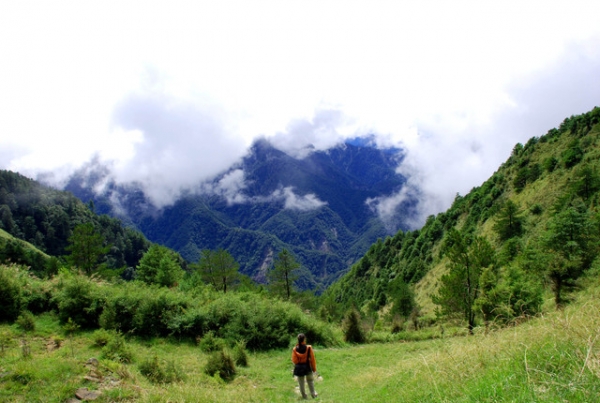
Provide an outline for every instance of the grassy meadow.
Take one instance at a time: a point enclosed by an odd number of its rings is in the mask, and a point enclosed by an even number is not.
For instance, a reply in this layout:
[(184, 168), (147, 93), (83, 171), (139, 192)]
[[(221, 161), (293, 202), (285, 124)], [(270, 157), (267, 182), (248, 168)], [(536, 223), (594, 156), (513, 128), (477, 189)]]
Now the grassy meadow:
[[(321, 402), (595, 402), (600, 392), (600, 282), (597, 278), (588, 277), (589, 286), (575, 295), (572, 302), (561, 311), (547, 309), (544, 315), (508, 328), (484, 330), (480, 327), (474, 336), (453, 335), (446, 331), (444, 339), (436, 327), (422, 330), (424, 337), (437, 336), (429, 340), (384, 342), (361, 345), (345, 345), (333, 348), (315, 347), (320, 377), (316, 386)], [(24, 333), (15, 325), (0, 325), (2, 350), (0, 360), (0, 402), (67, 402), (80, 387), (103, 392), (96, 402), (291, 402), (300, 400), (291, 372), (290, 353), (288, 349), (249, 354), (249, 366), (237, 368), (237, 376), (229, 382), (204, 374), (204, 368), (209, 356), (194, 343), (183, 343), (167, 339), (127, 339), (126, 344), (132, 355), (131, 363), (121, 363), (101, 357), (101, 349), (95, 346), (94, 332), (75, 332), (72, 336), (65, 334), (56, 317), (46, 314), (36, 317), (35, 331)], [(141, 363), (155, 357), (164, 368), (169, 365), (179, 374), (178, 381), (167, 383), (153, 383), (140, 372)], [(100, 359), (97, 367), (85, 363), (92, 357)]]

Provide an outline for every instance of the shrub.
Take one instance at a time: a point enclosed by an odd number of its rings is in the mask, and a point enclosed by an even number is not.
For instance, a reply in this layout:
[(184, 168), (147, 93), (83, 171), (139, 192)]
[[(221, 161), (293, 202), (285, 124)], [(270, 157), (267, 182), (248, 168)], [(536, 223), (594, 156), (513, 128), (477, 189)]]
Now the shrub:
[(32, 313), (28, 311), (23, 311), (18, 317), (16, 321), (17, 326), (20, 328), (24, 331), (34, 331), (35, 329), (35, 319)]
[(0, 265), (0, 308), (0, 322), (7, 321), (15, 321), (19, 315), (21, 310), (22, 300), (21, 292), (22, 288), (22, 281), (20, 281), (20, 270), (17, 266), (11, 265), (13, 266)]
[(535, 215), (540, 215), (543, 211), (543, 209), (541, 205), (539, 204), (535, 204), (530, 208), (530, 212)]
[(11, 331), (5, 330), (7, 331), (1, 331), (0, 334), (0, 355), (4, 355), (6, 349), (14, 344), (14, 342), (15, 338)]
[(361, 327), (360, 319), (360, 315), (354, 308), (347, 313), (342, 325), (344, 336), (344, 341), (352, 343), (363, 343), (366, 341), (366, 337)]
[(207, 375), (214, 376), (218, 374), (220, 378), (226, 381), (233, 380), (236, 374), (236, 369), (235, 364), (233, 358), (229, 354), (222, 350), (213, 353), (210, 355), (207, 363), (204, 370)]
[(184, 379), (184, 371), (172, 361), (159, 361), (158, 357), (155, 355), (150, 359), (146, 360), (139, 364), (138, 368), (139, 368), (141, 374), (148, 378), (152, 383), (170, 383), (180, 381)]
[(167, 336), (174, 333), (181, 336), (187, 334), (186, 328), (181, 328), (188, 324), (181, 319), (192, 304), (191, 297), (168, 289), (155, 286), (149, 286), (136, 282), (121, 285), (110, 292), (106, 299), (104, 309), (99, 319), (100, 326), (107, 329), (117, 329), (121, 331), (142, 336)]
[(217, 337), (213, 331), (209, 331), (202, 337), (198, 339), (198, 344), (201, 350), (205, 352), (213, 352), (218, 351), (223, 349), (228, 345), (224, 339)]
[(115, 333), (114, 335), (102, 349), (102, 357), (114, 361), (124, 363), (131, 363), (133, 360), (133, 354), (131, 348), (127, 344), (123, 336), (119, 333)]
[(104, 329), (98, 329), (93, 333), (92, 338), (93, 345), (97, 347), (103, 347), (105, 346), (114, 338), (115, 334), (114, 332), (111, 332)]
[(247, 367), (248, 365), (248, 356), (246, 350), (246, 345), (245, 341), (241, 340), (237, 342), (233, 349), (233, 358), (237, 366)]
[(73, 322), (83, 328), (90, 328), (97, 327), (99, 315), (104, 302), (100, 300), (100, 295), (97, 284), (87, 277), (80, 274), (75, 275), (63, 273), (60, 277), (59, 291), (56, 292), (53, 299), (57, 304), (61, 323), (66, 323), (70, 317)]
[(391, 331), (392, 334), (395, 334), (400, 332), (404, 330), (404, 322), (400, 319), (395, 319), (392, 324)]

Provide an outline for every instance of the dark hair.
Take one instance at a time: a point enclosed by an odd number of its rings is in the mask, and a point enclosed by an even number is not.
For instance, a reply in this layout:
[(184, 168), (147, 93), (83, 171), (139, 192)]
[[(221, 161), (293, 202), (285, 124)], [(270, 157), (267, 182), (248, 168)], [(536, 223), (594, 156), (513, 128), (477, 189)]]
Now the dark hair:
[(298, 339), (298, 343), (301, 343), (305, 341), (305, 335), (302, 333), (300, 333), (297, 338)]

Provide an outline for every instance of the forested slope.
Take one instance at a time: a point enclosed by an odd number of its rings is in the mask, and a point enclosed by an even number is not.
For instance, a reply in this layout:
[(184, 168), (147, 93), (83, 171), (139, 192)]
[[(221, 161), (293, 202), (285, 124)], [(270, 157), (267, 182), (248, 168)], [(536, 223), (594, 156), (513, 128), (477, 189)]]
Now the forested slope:
[(324, 295), (324, 304), (331, 314), (342, 312), (352, 306), (371, 312), (387, 307), (399, 306), (414, 296), (419, 315), (431, 315), (439, 306), (432, 304), (432, 296), (436, 298), (442, 276), (448, 272), (449, 262), (447, 252), (453, 245), (449, 235), (456, 229), (469, 245), (476, 239), (483, 239), (494, 248), (493, 282), (509, 287), (516, 284), (515, 276), (527, 287), (541, 286), (554, 292), (557, 302), (561, 303), (561, 291), (567, 290), (579, 275), (593, 265), (598, 253), (600, 182), (600, 107), (587, 113), (567, 118), (556, 128), (539, 137), (532, 137), (525, 145), (516, 144), (511, 155), (488, 180), (465, 195), (457, 195), (451, 207), (445, 212), (429, 217), (422, 229), (398, 233), (374, 244), (341, 280), (331, 286)]
[[(102, 236), (105, 246), (109, 247), (103, 263), (106, 267), (113, 268), (135, 267), (144, 253), (149, 247), (149, 243), (141, 233), (123, 226), (120, 220), (104, 215), (97, 215), (92, 204), (86, 205), (70, 193), (49, 188), (31, 179), (10, 171), (0, 170), (0, 228), (13, 237), (0, 237), (0, 262), (10, 262), (28, 265), (31, 269), (39, 274), (54, 274), (60, 265), (55, 259), (68, 254), (67, 247), (74, 228), (80, 224), (91, 223), (97, 233)], [(36, 249), (28, 247), (27, 243), (33, 245)]]

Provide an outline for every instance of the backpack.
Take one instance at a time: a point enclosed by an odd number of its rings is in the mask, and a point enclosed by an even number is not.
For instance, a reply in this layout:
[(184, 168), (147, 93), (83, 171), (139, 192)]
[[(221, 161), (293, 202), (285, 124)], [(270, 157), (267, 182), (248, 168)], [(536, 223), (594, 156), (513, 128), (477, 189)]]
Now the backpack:
[(295, 364), (293, 374), (295, 376), (305, 376), (311, 373), (312, 369), (309, 362), (311, 349), (308, 347), (307, 357), (306, 362), (302, 363)]

